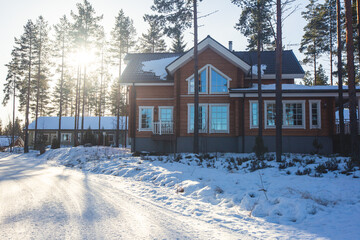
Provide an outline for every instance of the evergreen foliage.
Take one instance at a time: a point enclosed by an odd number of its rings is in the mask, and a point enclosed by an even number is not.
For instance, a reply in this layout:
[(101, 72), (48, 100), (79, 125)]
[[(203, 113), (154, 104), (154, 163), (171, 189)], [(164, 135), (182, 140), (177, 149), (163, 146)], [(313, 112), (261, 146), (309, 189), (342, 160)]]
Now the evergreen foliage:
[(144, 20), (149, 23), (149, 28), (147, 32), (148, 33), (143, 33), (141, 38), (140, 39), (140, 44), (138, 48), (140, 52), (147, 53), (152, 53), (165, 52), (167, 48), (165, 41), (163, 37), (162, 31), (159, 24), (154, 20), (145, 17)]
[(175, 36), (173, 40), (172, 45), (170, 49), (171, 52), (177, 53), (181, 53), (185, 52), (186, 46), (188, 44), (184, 43), (183, 34), (179, 31)]
[(302, 53), (304, 53), (305, 57), (303, 61), (306, 64), (313, 64), (314, 76), (314, 85), (316, 84), (317, 72), (316, 74), (317, 66), (317, 62), (322, 54), (330, 50), (328, 42), (329, 37), (328, 32), (328, 26), (324, 20), (326, 17), (326, 11), (323, 10), (323, 6), (319, 4), (317, 0), (310, 0), (309, 4), (306, 6), (306, 10), (302, 12), (302, 17), (308, 22), (304, 28), (304, 33), (299, 50)]
[(274, 14), (272, 10), (272, 0), (247, 1), (245, 0), (232, 0), (232, 3), (241, 7), (242, 11), (238, 23), (236, 23), (235, 28), (241, 32), (246, 37), (248, 42), (247, 49), (250, 50), (257, 50), (257, 41), (260, 37), (261, 46), (261, 50), (268, 49), (274, 49), (274, 33), (272, 29), (270, 17)]

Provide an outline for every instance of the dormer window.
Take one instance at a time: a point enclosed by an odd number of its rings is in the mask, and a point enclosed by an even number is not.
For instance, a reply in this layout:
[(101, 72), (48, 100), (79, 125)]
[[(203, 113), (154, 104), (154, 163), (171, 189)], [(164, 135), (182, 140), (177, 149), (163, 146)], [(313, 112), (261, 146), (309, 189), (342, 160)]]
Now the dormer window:
[[(206, 93), (215, 94), (221, 94), (228, 93), (229, 85), (231, 79), (224, 74), (213, 66), (209, 64), (199, 70), (199, 93), (202, 94), (208, 94)], [(193, 75), (187, 79), (188, 83), (188, 93), (190, 94), (194, 94), (194, 75)]]

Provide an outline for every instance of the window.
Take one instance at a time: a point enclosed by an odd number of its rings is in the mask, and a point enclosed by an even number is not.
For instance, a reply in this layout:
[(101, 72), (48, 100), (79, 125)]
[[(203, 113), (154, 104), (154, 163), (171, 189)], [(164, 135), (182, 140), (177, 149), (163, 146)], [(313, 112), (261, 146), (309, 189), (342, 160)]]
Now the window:
[(321, 110), (320, 106), (321, 101), (319, 100), (311, 100), (309, 101), (310, 121), (310, 128), (312, 129), (316, 128), (320, 129), (321, 127)]
[[(207, 125), (206, 127), (207, 119), (207, 105), (203, 104), (200, 104), (199, 107), (199, 126), (198, 124), (199, 131), (200, 133), (204, 133), (207, 132)], [(190, 133), (194, 132), (194, 106), (193, 104), (189, 104), (188, 107), (188, 132)]]
[[(305, 130), (305, 101), (285, 101), (287, 100), (283, 101), (283, 120), (282, 118), (284, 128), (304, 128)], [(265, 101), (265, 128), (274, 128), (275, 126), (276, 108), (275, 101)]]
[(153, 116), (153, 107), (148, 107), (140, 106), (139, 109), (139, 131), (150, 131), (152, 130)]
[[(232, 80), (224, 74), (213, 66), (209, 64), (199, 70), (199, 93), (201, 94), (205, 94), (209, 92), (210, 90), (210, 93), (219, 94), (228, 93), (229, 83)], [(192, 75), (185, 81), (188, 81), (188, 91), (189, 95), (194, 93), (194, 75)]]
[(305, 112), (304, 105), (305, 107), (304, 101), (283, 101), (283, 126), (285, 127), (298, 128), (305, 128)]
[(258, 128), (259, 121), (258, 116), (258, 101), (250, 101), (250, 128)]
[(265, 128), (271, 128), (275, 127), (275, 119), (276, 113), (275, 102), (273, 101), (265, 101)]
[(217, 71), (210, 67), (211, 69), (211, 93), (227, 93), (228, 91), (228, 79), (226, 78), (221, 74)]
[[(200, 71), (199, 76), (199, 93), (207, 93), (207, 68), (204, 68), (206, 69)], [(189, 81), (189, 93), (194, 93), (194, 77), (192, 77)]]
[(108, 139), (110, 143), (113, 143), (114, 141), (114, 134), (108, 134)]
[(159, 107), (159, 118), (161, 122), (172, 122), (173, 120), (173, 107)]
[(224, 105), (218, 104), (211, 104), (210, 107), (210, 123), (211, 121), (210, 128), (210, 132), (213, 133), (228, 133), (229, 131), (229, 106), (228, 104)]
[(64, 133), (60, 134), (62, 135), (62, 141), (65, 142), (70, 142), (71, 140), (71, 138), (70, 133)]
[(44, 133), (43, 138), (46, 144), (47, 143), (49, 142), (49, 134), (45, 134)]

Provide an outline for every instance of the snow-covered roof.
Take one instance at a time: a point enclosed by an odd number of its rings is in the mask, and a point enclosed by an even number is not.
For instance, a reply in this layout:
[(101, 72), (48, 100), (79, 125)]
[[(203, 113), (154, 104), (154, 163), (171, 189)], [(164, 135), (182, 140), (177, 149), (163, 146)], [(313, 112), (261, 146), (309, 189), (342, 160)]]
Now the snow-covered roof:
[(165, 67), (171, 63), (176, 59), (178, 58), (177, 56), (175, 57), (171, 57), (155, 60), (146, 61), (142, 62), (142, 66), (143, 64), (142, 70), (145, 72), (150, 72), (154, 74), (154, 75), (158, 77), (162, 80), (166, 80), (167, 74)]
[[(11, 144), (12, 140), (12, 136), (0, 136), (0, 147), (7, 147)], [(18, 139), (18, 136), (16, 136), (14, 137), (15, 141)]]
[[(59, 126), (59, 117), (39, 117), (38, 120), (37, 126), (39, 130), (57, 130)], [(107, 116), (105, 117), (101, 117), (101, 129), (108, 130), (112, 130), (116, 129), (117, 123), (117, 117), (111, 116)], [(87, 128), (95, 129), (99, 128), (98, 122), (100, 117), (84, 117), (84, 129), (89, 129)], [(66, 130), (74, 130), (74, 121), (75, 121), (74, 117), (61, 117), (61, 129)], [(125, 130), (125, 123), (126, 117), (120, 117), (120, 130)], [(29, 124), (29, 130), (35, 129), (35, 120)], [(82, 117), (79, 118), (80, 128), (81, 128)]]

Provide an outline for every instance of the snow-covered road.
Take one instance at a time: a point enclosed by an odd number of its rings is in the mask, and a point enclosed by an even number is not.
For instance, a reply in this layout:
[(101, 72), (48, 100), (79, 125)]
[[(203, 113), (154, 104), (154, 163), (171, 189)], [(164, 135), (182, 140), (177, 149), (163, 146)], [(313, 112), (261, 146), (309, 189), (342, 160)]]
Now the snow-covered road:
[[(0, 239), (247, 239), (247, 236), (240, 235), (218, 225), (208, 223), (175, 212), (138, 197), (125, 190), (123, 184), (128, 184), (118, 177), (102, 175), (88, 174), (63, 167), (55, 167), (41, 162), (35, 157), (24, 158), (23, 155), (0, 155)], [(126, 188), (131, 190), (131, 185)]]

